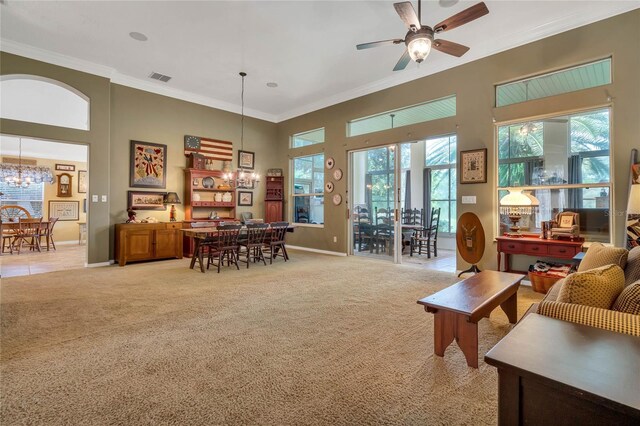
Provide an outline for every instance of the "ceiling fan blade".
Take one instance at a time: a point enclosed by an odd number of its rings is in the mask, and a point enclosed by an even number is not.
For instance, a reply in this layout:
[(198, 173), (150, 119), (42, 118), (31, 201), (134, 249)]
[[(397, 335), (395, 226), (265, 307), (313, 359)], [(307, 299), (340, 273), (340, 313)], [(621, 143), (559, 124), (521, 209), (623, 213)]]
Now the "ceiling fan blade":
[(395, 44), (399, 44), (404, 42), (404, 40), (400, 39), (391, 39), (393, 40), (388, 40), (372, 42), (360, 44), (356, 46), (357, 50), (361, 50), (380, 46)]
[(465, 24), (481, 17), (489, 13), (489, 11), (484, 2), (481, 2), (456, 14), (445, 20), (437, 24), (434, 28), (435, 33), (442, 32), (450, 30)]
[(408, 50), (405, 50), (404, 54), (401, 57), (394, 68), (393, 71), (397, 71), (404, 70), (408, 64), (411, 60)]
[(417, 30), (421, 29), (421, 25), (417, 15), (413, 6), (411, 2), (402, 2), (400, 3), (394, 3), (394, 7), (400, 18), (404, 21), (408, 28), (415, 32)]
[(460, 57), (466, 53), (469, 49), (469, 47), (453, 42), (441, 39), (438, 39), (433, 42), (432, 47), (435, 49), (444, 53), (458, 57)]

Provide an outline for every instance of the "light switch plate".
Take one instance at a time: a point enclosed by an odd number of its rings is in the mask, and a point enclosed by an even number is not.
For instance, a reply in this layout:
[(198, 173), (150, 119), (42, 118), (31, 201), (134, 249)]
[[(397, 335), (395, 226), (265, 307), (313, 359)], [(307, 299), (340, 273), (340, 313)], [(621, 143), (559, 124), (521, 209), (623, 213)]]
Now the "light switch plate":
[(98, 202), (98, 195), (92, 195), (92, 202)]
[(462, 204), (476, 204), (476, 196), (462, 196)]
[(107, 202), (107, 195), (102, 195), (101, 197), (101, 201), (104, 203)]

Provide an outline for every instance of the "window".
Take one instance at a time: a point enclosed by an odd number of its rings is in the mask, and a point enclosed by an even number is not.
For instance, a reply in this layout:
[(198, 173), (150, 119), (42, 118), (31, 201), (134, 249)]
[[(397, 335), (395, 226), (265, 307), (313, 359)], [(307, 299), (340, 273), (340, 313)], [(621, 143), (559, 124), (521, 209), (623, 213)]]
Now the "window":
[(326, 142), (325, 141), (325, 132), (324, 128), (318, 129), (306, 132), (295, 134), (291, 137), (291, 147), (294, 148), (312, 145)]
[(611, 83), (611, 58), (602, 60), (554, 72), (523, 80), (496, 86), (496, 106), (499, 107), (527, 101), (604, 85)]
[(404, 108), (353, 120), (347, 123), (347, 136), (350, 137), (413, 124), (454, 116), (456, 115), (456, 95)]
[(0, 109), (2, 118), (31, 122), (83, 130), (89, 130), (89, 98), (77, 90), (61, 82), (37, 76), (25, 75), (4, 75), (0, 80), (0, 89), (2, 93)]
[(44, 183), (32, 183), (28, 188), (13, 187), (2, 181), (0, 181), (0, 191), (3, 195), (0, 201), (0, 206), (11, 205), (17, 205), (27, 210), (32, 217), (43, 217), (44, 215), (43, 209), (44, 199)]
[[(591, 241), (610, 242), (609, 220), (610, 198), (610, 109), (598, 110), (498, 127), (498, 199), (505, 195), (508, 188), (530, 189), (540, 202), (539, 210), (529, 217), (524, 216), (520, 223), (521, 228), (538, 233), (543, 221), (552, 220), (557, 213), (565, 210), (580, 213), (580, 234)], [(500, 235), (506, 229), (508, 218), (500, 217)]]
[[(440, 208), (439, 232), (448, 233), (455, 233), (457, 224), (456, 194), (457, 176), (456, 162), (457, 154), (457, 141), (456, 134), (442, 137), (425, 140), (426, 166), (430, 170), (431, 182), (431, 187), (430, 191), (432, 208)], [(430, 212), (425, 212), (425, 219), (429, 217)]]
[(293, 191), (293, 220), (295, 223), (324, 224), (324, 154), (311, 155), (313, 156), (298, 157), (293, 159), (293, 174), (294, 178)]

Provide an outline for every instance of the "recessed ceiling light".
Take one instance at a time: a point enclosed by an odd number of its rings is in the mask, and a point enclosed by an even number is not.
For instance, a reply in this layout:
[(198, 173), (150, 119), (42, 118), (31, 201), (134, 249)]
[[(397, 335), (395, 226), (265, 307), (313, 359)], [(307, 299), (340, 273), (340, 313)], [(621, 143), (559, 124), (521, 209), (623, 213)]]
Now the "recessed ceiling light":
[(278, 87), (278, 84), (275, 82), (269, 82), (265, 84), (268, 86), (266, 87), (274, 88)]
[(129, 36), (135, 40), (140, 41), (147, 41), (148, 39), (148, 38), (145, 34), (138, 32), (131, 32), (130, 31)]

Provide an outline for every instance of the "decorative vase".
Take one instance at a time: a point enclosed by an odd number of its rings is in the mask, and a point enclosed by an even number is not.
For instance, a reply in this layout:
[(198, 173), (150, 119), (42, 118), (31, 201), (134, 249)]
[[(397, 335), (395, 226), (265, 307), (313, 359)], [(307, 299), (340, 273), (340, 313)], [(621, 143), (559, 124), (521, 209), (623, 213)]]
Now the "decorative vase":
[(200, 199), (200, 194), (196, 193), (194, 193), (192, 199), (193, 197), (193, 201), (200, 201), (201, 197)]
[(222, 202), (223, 200), (223, 194), (218, 192), (218, 193), (215, 194), (215, 202)]

